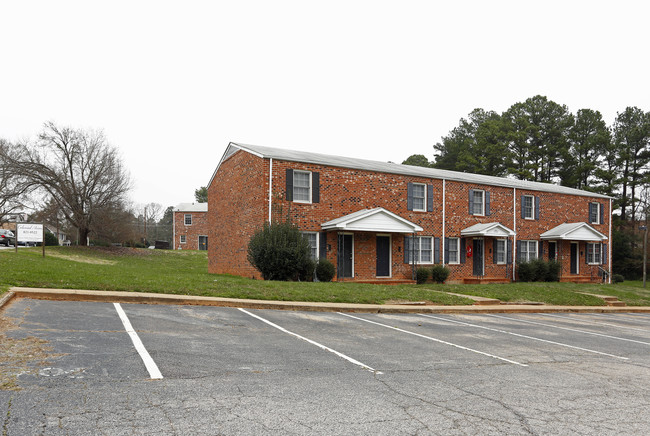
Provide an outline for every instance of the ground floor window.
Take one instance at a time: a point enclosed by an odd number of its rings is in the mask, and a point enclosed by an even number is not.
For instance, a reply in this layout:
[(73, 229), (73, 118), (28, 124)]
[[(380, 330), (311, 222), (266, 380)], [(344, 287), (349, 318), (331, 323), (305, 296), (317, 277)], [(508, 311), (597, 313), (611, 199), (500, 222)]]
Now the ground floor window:
[(303, 237), (308, 241), (310, 248), (311, 258), (314, 260), (318, 260), (319, 247), (318, 246), (318, 233), (314, 232), (303, 232)]
[(587, 264), (601, 264), (601, 243), (587, 243)]
[(186, 235), (180, 235), (180, 243), (186, 243)]
[(517, 258), (521, 262), (528, 262), (537, 259), (538, 255), (538, 241), (519, 241), (519, 249)]
[(459, 249), (460, 251), (459, 244), (459, 238), (447, 238), (446, 242), (447, 244), (447, 248), (448, 256), (447, 263), (452, 264), (459, 264), (460, 262)]
[[(424, 236), (420, 237), (407, 237), (405, 250), (406, 252), (406, 262), (409, 263), (413, 261), (420, 264), (425, 263), (433, 263), (433, 237), (427, 237)], [(412, 254), (413, 258), (410, 258)]]
[(506, 240), (503, 240), (499, 239), (501, 240), (496, 240), (496, 249), (495, 253), (496, 261), (497, 264), (505, 264), (506, 262)]

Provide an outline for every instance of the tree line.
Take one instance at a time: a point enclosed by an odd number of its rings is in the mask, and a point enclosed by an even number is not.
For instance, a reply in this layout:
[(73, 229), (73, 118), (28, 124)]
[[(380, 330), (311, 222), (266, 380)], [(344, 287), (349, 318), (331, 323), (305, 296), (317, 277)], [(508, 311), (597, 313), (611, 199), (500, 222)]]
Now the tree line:
[(650, 114), (637, 107), (628, 107), (617, 115), (612, 125), (608, 126), (598, 110), (583, 109), (571, 114), (568, 107), (538, 95), (521, 102), (516, 103), (503, 113), (478, 108), (473, 111), (434, 146), (434, 158), (431, 162), (423, 155), (412, 155), (402, 163), (464, 172), (550, 183), (601, 193), (615, 198), (614, 208), (619, 209), (622, 220), (634, 219), (642, 211), (641, 190), (648, 185), (650, 156)]

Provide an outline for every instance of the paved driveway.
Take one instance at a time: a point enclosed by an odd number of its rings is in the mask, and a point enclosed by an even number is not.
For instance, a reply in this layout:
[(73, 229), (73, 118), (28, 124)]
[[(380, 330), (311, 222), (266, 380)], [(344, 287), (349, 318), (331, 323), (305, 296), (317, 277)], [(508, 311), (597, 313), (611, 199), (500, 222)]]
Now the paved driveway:
[(16, 390), (0, 390), (0, 422), (4, 436), (39, 434), (178, 434), (647, 434), (650, 430), (650, 314), (556, 314), (482, 315), (352, 314), (258, 310), (230, 308), (43, 301), (18, 298), (2, 312), (6, 343), (30, 348), (33, 358), (25, 363), (4, 362), (3, 380), (15, 376)]

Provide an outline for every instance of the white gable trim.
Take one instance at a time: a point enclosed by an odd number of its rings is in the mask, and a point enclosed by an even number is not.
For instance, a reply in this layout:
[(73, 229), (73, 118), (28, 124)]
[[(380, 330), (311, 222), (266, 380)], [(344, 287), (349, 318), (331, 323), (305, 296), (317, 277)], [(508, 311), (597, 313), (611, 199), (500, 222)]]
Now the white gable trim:
[(423, 228), (383, 208), (379, 207), (374, 209), (366, 209), (323, 223), (321, 226), (323, 230), (356, 231), (391, 233), (415, 233), (423, 231)]
[(562, 224), (540, 235), (541, 239), (546, 240), (559, 240), (582, 241), (603, 241), (608, 239), (608, 237), (599, 232), (588, 224), (583, 222), (578, 223), (568, 223)]
[(494, 223), (476, 224), (465, 229), (461, 230), (461, 236), (468, 237), (510, 237), (515, 235), (514, 231), (499, 223)]

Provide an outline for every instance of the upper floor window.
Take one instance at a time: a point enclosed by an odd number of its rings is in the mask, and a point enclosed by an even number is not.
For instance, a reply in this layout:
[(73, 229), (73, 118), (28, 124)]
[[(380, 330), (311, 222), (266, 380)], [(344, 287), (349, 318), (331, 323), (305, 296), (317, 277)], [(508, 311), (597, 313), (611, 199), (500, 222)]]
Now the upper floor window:
[(524, 219), (534, 219), (534, 197), (529, 195), (524, 195), (523, 198), (523, 215)]
[(413, 211), (426, 211), (426, 185), (418, 183), (413, 183)]
[(586, 260), (587, 264), (601, 264), (601, 256), (602, 258), (601, 249), (601, 243), (587, 243), (587, 256)]
[(310, 248), (311, 258), (314, 260), (318, 260), (319, 247), (318, 244), (319, 242), (318, 233), (314, 232), (302, 232), (303, 237), (308, 241)]
[(286, 174), (286, 200), (302, 203), (319, 203), (319, 173), (308, 171), (287, 169)]
[(475, 215), (484, 216), (490, 215), (489, 208), (490, 199), (489, 192), (483, 190), (479, 190), (469, 189), (469, 211), (471, 215)]
[(517, 257), (519, 261), (524, 262), (528, 262), (537, 259), (538, 255), (538, 241), (527, 241), (523, 240), (517, 242), (518, 246), (518, 250)]
[(192, 214), (184, 214), (184, 224), (187, 225), (192, 225)]
[(592, 224), (603, 224), (603, 217), (604, 213), (601, 203), (589, 203), (589, 222)]

